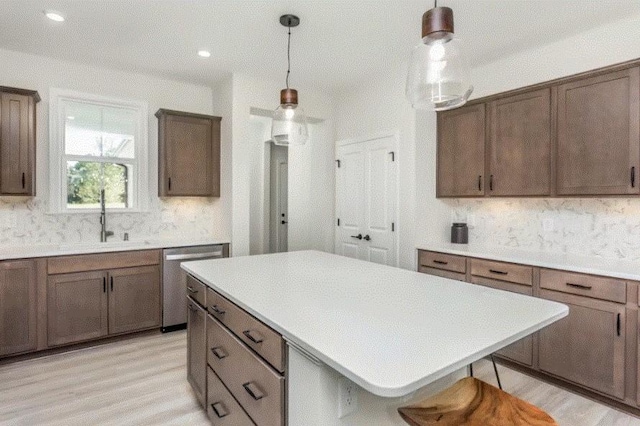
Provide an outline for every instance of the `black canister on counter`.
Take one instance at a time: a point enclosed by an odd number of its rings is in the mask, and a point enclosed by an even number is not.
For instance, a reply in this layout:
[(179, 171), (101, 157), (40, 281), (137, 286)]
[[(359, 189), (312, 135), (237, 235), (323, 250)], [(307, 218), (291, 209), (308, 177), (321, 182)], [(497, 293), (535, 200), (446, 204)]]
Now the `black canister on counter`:
[(451, 242), (457, 244), (468, 244), (468, 227), (466, 223), (453, 223), (451, 227)]

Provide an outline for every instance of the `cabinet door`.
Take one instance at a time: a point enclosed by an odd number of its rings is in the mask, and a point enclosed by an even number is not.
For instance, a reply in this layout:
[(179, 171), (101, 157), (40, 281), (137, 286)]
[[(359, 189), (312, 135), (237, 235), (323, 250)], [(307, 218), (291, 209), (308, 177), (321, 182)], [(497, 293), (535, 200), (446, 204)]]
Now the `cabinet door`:
[(485, 104), (480, 104), (460, 108), (438, 114), (437, 181), (437, 197), (475, 197), (484, 195), (485, 145)]
[(622, 71), (585, 79), (559, 86), (558, 91), (557, 154), (557, 191), (558, 195), (640, 194), (638, 182), (640, 155), (640, 116), (639, 107), (640, 97), (639, 68)]
[[(496, 352), (499, 355), (531, 367), (533, 363), (533, 336), (530, 335)], [(489, 279), (481, 277), (473, 276), (471, 280), (472, 283), (481, 285), (492, 288), (532, 296), (532, 287), (529, 285), (523, 285)]]
[(48, 281), (47, 307), (48, 325), (48, 342), (50, 346), (60, 345), (97, 338), (107, 335), (108, 331), (108, 317), (107, 275), (103, 272), (89, 272), (83, 273), (66, 274), (49, 276)]
[(550, 89), (545, 89), (497, 100), (490, 104), (489, 191), (490, 196), (543, 196), (551, 194), (551, 102)]
[(35, 261), (8, 261), (0, 263), (0, 356), (27, 351), (35, 350), (37, 345), (36, 319), (37, 315)]
[(187, 343), (187, 378), (195, 393), (198, 400), (203, 407), (206, 403), (206, 334), (205, 330), (206, 314), (205, 310), (188, 297)]
[(160, 325), (160, 275), (158, 266), (148, 266), (115, 270), (109, 271), (109, 334), (121, 333), (155, 327)]
[(160, 180), (159, 184), (160, 196), (219, 196), (220, 140), (220, 122), (212, 117), (167, 114), (160, 116)]
[(5, 194), (28, 195), (35, 195), (33, 188), (33, 175), (35, 156), (35, 103), (32, 97), (24, 95), (9, 93), (0, 93), (0, 182), (0, 193)]
[(541, 330), (539, 334), (539, 368), (543, 371), (620, 399), (624, 398), (624, 381), (626, 322), (624, 305), (542, 290), (540, 295), (544, 298), (568, 304), (570, 310), (569, 315), (563, 319)]

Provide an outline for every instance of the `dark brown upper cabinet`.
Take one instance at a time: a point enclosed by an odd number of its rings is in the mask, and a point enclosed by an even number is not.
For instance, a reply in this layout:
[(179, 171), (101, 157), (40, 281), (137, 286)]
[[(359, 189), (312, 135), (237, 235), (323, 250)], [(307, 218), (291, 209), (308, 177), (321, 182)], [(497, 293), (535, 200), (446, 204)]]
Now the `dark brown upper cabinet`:
[[(640, 71), (639, 60), (632, 61), (474, 100), (462, 108), (438, 113), (437, 197), (521, 197), (628, 196), (640, 195)], [(475, 178), (475, 185), (470, 187), (471, 178)]]
[(489, 104), (489, 120), (490, 132), (488, 154), (488, 195), (493, 196), (547, 196), (551, 195), (551, 95), (551, 89), (544, 89), (496, 100)]
[(443, 112), (438, 114), (437, 181), (437, 197), (475, 197), (484, 195), (485, 145), (485, 104), (477, 104)]
[(562, 195), (614, 195), (639, 194), (638, 176), (640, 157), (640, 118), (639, 103), (640, 99), (639, 68), (633, 68), (616, 72), (609, 73), (564, 84), (558, 87), (557, 194)]
[(35, 196), (36, 134), (36, 103), (40, 101), (38, 93), (34, 91), (4, 87), (0, 87), (0, 195)]
[(156, 114), (159, 120), (159, 197), (182, 196), (220, 197), (220, 124), (221, 118), (211, 116), (160, 109)]

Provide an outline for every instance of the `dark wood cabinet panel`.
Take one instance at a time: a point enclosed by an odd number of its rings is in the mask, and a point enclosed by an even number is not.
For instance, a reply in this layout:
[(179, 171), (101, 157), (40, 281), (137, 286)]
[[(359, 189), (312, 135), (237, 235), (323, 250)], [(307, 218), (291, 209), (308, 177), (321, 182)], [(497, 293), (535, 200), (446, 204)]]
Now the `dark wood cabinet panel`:
[[(499, 355), (531, 367), (533, 363), (533, 335), (530, 335), (496, 352)], [(532, 296), (533, 292), (531, 285), (524, 285), (490, 279), (476, 276), (472, 276), (471, 281), (472, 283), (496, 289)]]
[(35, 141), (35, 105), (39, 98), (36, 92), (25, 91), (0, 87), (0, 194), (7, 195), (35, 195), (35, 152), (36, 148)]
[(106, 272), (89, 272), (85, 273), (65, 274), (48, 277), (47, 293), (48, 341), (49, 347), (102, 337), (108, 335), (108, 311), (107, 276)]
[(7, 261), (0, 263), (0, 356), (35, 350), (37, 346), (37, 329), (36, 268), (35, 261)]
[(557, 157), (557, 194), (562, 195), (589, 195), (593, 194), (612, 195), (639, 194), (640, 129), (640, 72), (638, 67), (583, 79), (558, 86)]
[(494, 101), (489, 104), (489, 115), (490, 135), (488, 152), (489, 158), (488, 187), (490, 196), (551, 196), (551, 124), (552, 118), (550, 89), (544, 89)]
[(541, 290), (541, 297), (567, 304), (570, 310), (567, 317), (541, 330), (539, 334), (539, 368), (543, 371), (616, 398), (623, 399), (625, 395), (625, 362), (626, 318), (624, 305), (591, 299), (584, 297), (564, 294), (546, 290)]
[(485, 191), (485, 104), (478, 104), (440, 113), (438, 115), (437, 179), (437, 197), (475, 197), (484, 195)]
[(218, 197), (220, 192), (220, 117), (186, 113), (161, 109), (156, 114), (159, 120), (159, 196), (163, 197), (172, 196), (195, 196)]
[(187, 378), (193, 389), (200, 404), (204, 407), (206, 403), (206, 388), (207, 364), (206, 333), (205, 329), (206, 317), (206, 311), (195, 302), (188, 297), (187, 339)]
[(160, 273), (158, 265), (109, 271), (109, 333), (114, 334), (134, 331), (160, 326)]

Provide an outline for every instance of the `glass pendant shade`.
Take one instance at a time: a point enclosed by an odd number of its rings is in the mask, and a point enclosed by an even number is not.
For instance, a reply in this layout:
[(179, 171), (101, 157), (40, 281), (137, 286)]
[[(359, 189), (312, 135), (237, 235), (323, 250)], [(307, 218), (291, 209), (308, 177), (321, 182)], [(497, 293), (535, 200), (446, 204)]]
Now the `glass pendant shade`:
[[(464, 105), (473, 91), (473, 87), (470, 83), (470, 71), (462, 44), (453, 34), (453, 12), (447, 8), (435, 8), (426, 13), (423, 19), (423, 38), (420, 44), (414, 48), (410, 59), (406, 90), (406, 96), (414, 108), (438, 111), (451, 109)], [(450, 22), (440, 22), (435, 20), (444, 18), (450, 19)], [(444, 9), (444, 12), (437, 13), (440, 9)], [(447, 27), (447, 31), (442, 31), (443, 27)], [(436, 30), (430, 32), (431, 27)], [(442, 13), (451, 14), (446, 16)]]
[(273, 115), (271, 137), (276, 145), (304, 145), (308, 139), (308, 133), (307, 120), (303, 109), (298, 106), (298, 95), (296, 90), (288, 88), (282, 90), (280, 98), (281, 103), (279, 107), (275, 110)]

